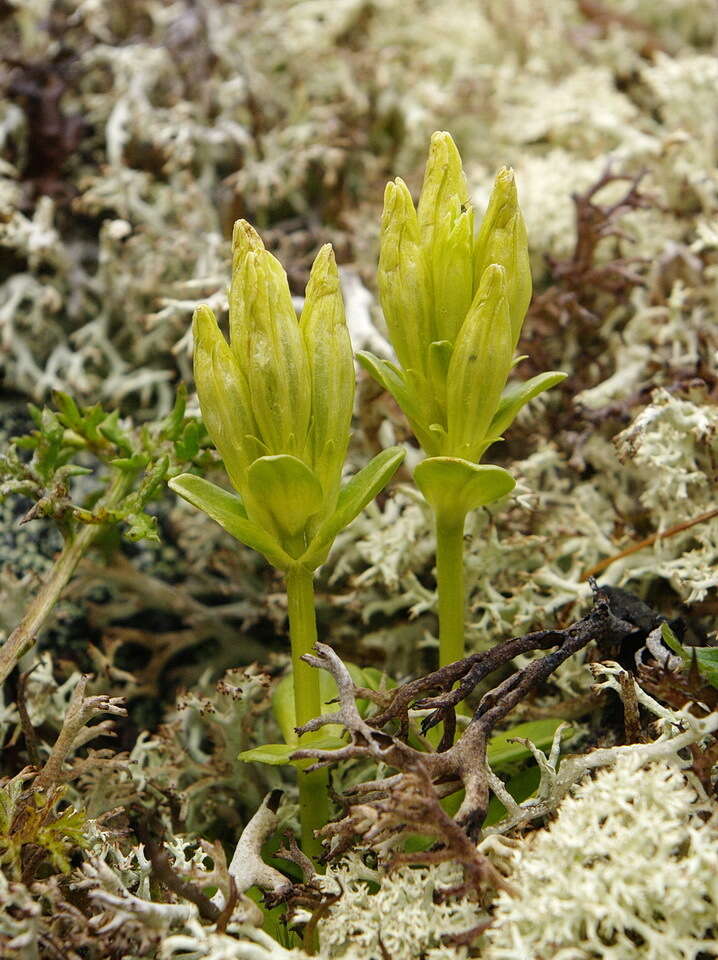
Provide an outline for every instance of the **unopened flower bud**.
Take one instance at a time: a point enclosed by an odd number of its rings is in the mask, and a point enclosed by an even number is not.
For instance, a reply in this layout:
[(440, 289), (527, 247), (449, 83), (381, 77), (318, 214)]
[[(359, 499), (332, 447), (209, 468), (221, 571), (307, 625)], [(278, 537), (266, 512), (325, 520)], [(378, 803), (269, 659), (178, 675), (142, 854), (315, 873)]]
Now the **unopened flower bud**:
[(484, 272), (477, 293), (457, 339), (451, 358), (447, 379), (447, 427), (449, 455), (475, 461), (481, 456), (487, 431), (497, 408), (512, 362), (513, 348), (510, 318), (506, 292), (506, 272), (502, 266), (492, 264)]
[(489, 264), (496, 263), (505, 268), (507, 279), (507, 297), (511, 319), (513, 349), (517, 344), (525, 316), (531, 299), (532, 287), (526, 227), (518, 202), (514, 173), (510, 168), (504, 167), (497, 174), (490, 200), (476, 242), (475, 279), (477, 285)]
[(422, 245), (430, 278), (431, 340), (453, 342), (473, 299), (473, 241), (474, 220), (465, 177), (458, 150), (451, 136), (445, 132), (437, 132), (432, 136), (430, 149), (417, 213)]
[(235, 307), (231, 332), (233, 352), (246, 376), (252, 402), (252, 408), (261, 439), (269, 453), (301, 455), (305, 444), (310, 415), (311, 396), (309, 368), (285, 272), (275, 257), (265, 250), (255, 232), (251, 228), (235, 232), (235, 254), (236, 270), (232, 283), (230, 302)]
[(308, 284), (300, 325), (311, 373), (311, 397), (312, 413), (307, 445), (307, 457), (323, 488), (325, 500), (333, 502), (338, 491), (349, 438), (355, 385), (355, 375), (352, 348), (347, 326), (337, 267), (331, 246), (327, 244), (321, 248), (314, 262)]
[(194, 375), (202, 416), (212, 441), (223, 459), (225, 467), (235, 489), (244, 495), (246, 470), (258, 453), (257, 445), (253, 438), (256, 433), (246, 379), (218, 326), (213, 312), (206, 306), (200, 306), (194, 314)]
[(433, 340), (430, 313), (430, 282), (423, 252), (417, 216), (411, 196), (404, 182), (399, 179), (386, 185), (381, 226), (381, 244), (377, 279), (380, 299), (392, 343), (403, 368), (414, 372), (422, 378), (426, 376), (426, 347)]

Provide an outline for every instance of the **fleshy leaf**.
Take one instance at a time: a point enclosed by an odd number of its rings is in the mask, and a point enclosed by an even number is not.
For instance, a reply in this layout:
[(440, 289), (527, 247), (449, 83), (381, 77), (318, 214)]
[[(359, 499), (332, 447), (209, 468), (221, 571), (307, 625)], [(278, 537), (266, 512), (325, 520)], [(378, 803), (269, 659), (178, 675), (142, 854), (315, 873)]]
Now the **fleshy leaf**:
[(206, 513), (239, 541), (263, 554), (269, 562), (280, 569), (285, 569), (292, 564), (292, 560), (272, 536), (248, 518), (241, 499), (213, 483), (207, 480), (191, 474), (183, 474), (168, 481), (170, 488), (194, 506)]
[(399, 447), (391, 447), (379, 454), (367, 465), (349, 480), (340, 491), (334, 512), (321, 523), (305, 555), (301, 558), (303, 563), (315, 567), (323, 563), (330, 547), (338, 533), (351, 523), (361, 511), (380, 491), (389, 481), (405, 457), (405, 450)]
[(295, 538), (304, 528), (309, 518), (322, 508), (323, 494), (321, 484), (311, 469), (298, 458), (284, 454), (260, 457), (254, 461), (247, 473), (247, 482), (252, 495), (251, 512), (263, 520), (263, 525), (275, 530), (279, 538)]
[(423, 377), (410, 369), (401, 371), (391, 362), (381, 359), (366, 351), (361, 351), (356, 354), (357, 361), (370, 375), (381, 386), (393, 397), (409, 421), (412, 430), (424, 450), (436, 454), (440, 452), (432, 435), (426, 427), (439, 412), (440, 408), (431, 395), (431, 391)]
[(663, 640), (672, 651), (683, 659), (685, 667), (689, 669), (694, 657), (699, 674), (712, 686), (718, 688), (718, 647), (684, 647), (680, 642), (668, 624), (662, 622), (661, 629)]
[(490, 465), (478, 465), (459, 458), (436, 457), (424, 460), (415, 469), (414, 478), (420, 490), (435, 512), (445, 514), (454, 514), (457, 519), (465, 517), (468, 512), (501, 498), (515, 487), (515, 479), (501, 467)]
[(393, 363), (375, 356), (367, 351), (361, 351), (356, 354), (356, 358), (361, 366), (365, 369), (376, 382), (392, 395), (404, 412), (409, 416), (411, 403), (403, 374)]
[(567, 374), (557, 371), (550, 371), (538, 375), (526, 381), (512, 384), (504, 389), (496, 412), (489, 428), (489, 436), (498, 438), (510, 425), (523, 407), (532, 399), (566, 379)]
[[(299, 739), (295, 729), (297, 725), (294, 698), (293, 675), (290, 670), (278, 683), (272, 696), (272, 710), (286, 743), (292, 745), (296, 750)], [(338, 696), (338, 689), (334, 678), (325, 671), (318, 671), (321, 708), (322, 714), (334, 712), (338, 707), (334, 701)], [(345, 661), (344, 664), (347, 668), (354, 683), (358, 686), (368, 686), (362, 670), (357, 665)], [(328, 725), (322, 729), (326, 733), (339, 738), (343, 727), (335, 725)], [(366, 702), (358, 701), (359, 707), (366, 706)]]
[[(523, 743), (510, 743), (510, 739), (521, 738), (529, 740), (542, 750), (551, 745), (555, 732), (564, 721), (556, 718), (547, 718), (540, 720), (520, 724), (509, 729), (493, 735), (490, 739), (487, 746), (487, 757), (492, 769), (499, 770), (530, 757), (530, 751)], [(567, 728), (562, 736), (569, 736), (571, 731)]]
[[(292, 765), (302, 769), (312, 765), (315, 761), (311, 759), (292, 761), (291, 756), (299, 747), (297, 743), (291, 744), (273, 743), (275, 744), (265, 744), (240, 753), (238, 759), (247, 762), (258, 762), (270, 765)], [(327, 750), (339, 749), (347, 745), (345, 741), (336, 736), (325, 734), (315, 734), (313, 738), (302, 742), (302, 748), (320, 749)]]

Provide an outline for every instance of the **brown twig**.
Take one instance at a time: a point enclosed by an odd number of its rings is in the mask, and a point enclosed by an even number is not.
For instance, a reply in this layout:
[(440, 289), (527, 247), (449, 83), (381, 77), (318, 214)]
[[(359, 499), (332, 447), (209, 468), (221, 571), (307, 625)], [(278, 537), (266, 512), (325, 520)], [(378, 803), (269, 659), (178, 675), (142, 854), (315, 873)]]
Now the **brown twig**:
[(63, 764), (72, 751), (100, 735), (113, 735), (112, 721), (105, 720), (91, 727), (85, 727), (89, 720), (103, 713), (125, 717), (127, 712), (123, 705), (125, 698), (102, 695), (85, 697), (85, 692), (91, 675), (86, 674), (81, 677), (74, 691), (64, 719), (63, 725), (47, 761), (38, 774), (34, 785), (35, 789), (44, 791), (62, 782), (64, 778)]
[(669, 538), (694, 526), (718, 516), (718, 508), (706, 512), (690, 520), (674, 525), (666, 530), (657, 532), (616, 554), (601, 561), (590, 568), (582, 576), (582, 583), (602, 572), (616, 561), (622, 559), (650, 546), (659, 541)]
[[(485, 756), (489, 737), (500, 722), (562, 663), (593, 640), (599, 643), (619, 642), (634, 631), (634, 626), (613, 614), (609, 598), (594, 585), (596, 603), (588, 615), (567, 629), (539, 631), (522, 638), (512, 638), (491, 650), (467, 657), (397, 689), (390, 704), (368, 721), (361, 718), (355, 702), (356, 691), (347, 669), (331, 648), (317, 643), (316, 654), (304, 658), (310, 665), (330, 671), (339, 689), (339, 710), (312, 720), (297, 731), (303, 733), (318, 729), (327, 724), (342, 724), (351, 736), (350, 744), (337, 750), (302, 749), (293, 754), (293, 759), (314, 759), (316, 768), (349, 759), (370, 758), (398, 772), (394, 775), (358, 786), (354, 792), (357, 799), (341, 820), (327, 825), (322, 832), (325, 838), (334, 838), (333, 856), (351, 846), (357, 833), (375, 844), (384, 842), (394, 833), (406, 830), (410, 809), (414, 828), (421, 822), (423, 829), (438, 835), (446, 848), (452, 847), (451, 832), (459, 826), (461, 834), (476, 835), (485, 819), (490, 795), (491, 773)], [(512, 660), (517, 654), (550, 648), (554, 650), (510, 675), (482, 698), (474, 716), (457, 743), (442, 752), (424, 753), (378, 728), (392, 721), (405, 721), (410, 707), (434, 707), (432, 714), (424, 720), (425, 729), (446, 718), (484, 676)], [(451, 792), (463, 786), (464, 798), (454, 820), (438, 821), (434, 806), (446, 788)], [(421, 699), (422, 693), (442, 691), (430, 699)]]
[[(178, 874), (175, 870), (167, 850), (154, 839), (145, 838), (143, 842), (152, 866), (152, 872), (155, 878), (179, 897), (196, 905), (202, 918), (211, 922), (218, 922), (224, 911), (215, 905), (195, 884)], [(233, 892), (236, 904), (236, 885)], [(233, 897), (229, 897), (227, 907)]]

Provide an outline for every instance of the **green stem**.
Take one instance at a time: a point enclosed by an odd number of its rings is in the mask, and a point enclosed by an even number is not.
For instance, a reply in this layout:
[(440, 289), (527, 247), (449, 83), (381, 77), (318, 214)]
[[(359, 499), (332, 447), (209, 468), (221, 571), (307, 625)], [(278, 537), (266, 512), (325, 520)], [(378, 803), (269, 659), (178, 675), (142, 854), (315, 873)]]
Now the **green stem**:
[(436, 515), (436, 566), (439, 624), (439, 656), (440, 666), (444, 666), (462, 658), (464, 654), (465, 597), (463, 551), (464, 515), (458, 516), (455, 512), (445, 513), (438, 511)]
[[(0, 648), (0, 685), (5, 681), (21, 657), (31, 649), (37, 641), (40, 632), (73, 575), (81, 559), (89, 550), (98, 536), (105, 528), (105, 524), (86, 524), (67, 536), (63, 548), (55, 561), (49, 576), (31, 603), (21, 621)], [(117, 475), (110, 485), (100, 505), (108, 509), (115, 507), (132, 486), (134, 475), (124, 472)]]
[[(286, 573), (296, 721), (298, 727), (321, 714), (321, 699), (318, 672), (301, 660), (301, 656), (312, 651), (317, 639), (316, 620), (312, 571), (298, 564)], [(325, 825), (329, 818), (328, 775), (326, 769), (308, 773), (298, 772), (302, 848), (307, 855), (316, 858), (321, 854), (321, 843), (314, 835), (314, 831)]]

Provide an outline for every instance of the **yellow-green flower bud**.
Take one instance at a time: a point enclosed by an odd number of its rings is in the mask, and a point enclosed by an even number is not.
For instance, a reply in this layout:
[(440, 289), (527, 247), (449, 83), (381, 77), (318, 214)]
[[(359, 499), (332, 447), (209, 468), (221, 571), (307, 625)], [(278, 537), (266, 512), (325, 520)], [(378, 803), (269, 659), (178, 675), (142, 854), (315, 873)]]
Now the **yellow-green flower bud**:
[(235, 269), (230, 294), (230, 321), (233, 352), (246, 376), (260, 438), (269, 454), (301, 455), (304, 449), (309, 424), (311, 400), (309, 367), (285, 272), (275, 257), (265, 250), (258, 236), (249, 226), (240, 221), (234, 233), (234, 259)]
[(477, 286), (489, 264), (496, 263), (505, 268), (507, 276), (507, 296), (511, 320), (513, 347), (517, 344), (525, 316), (531, 299), (532, 287), (526, 228), (518, 203), (517, 192), (513, 170), (503, 167), (497, 175), (490, 199), (476, 242), (475, 281)]
[(442, 221), (448, 218), (453, 221), (463, 207), (468, 207), (469, 201), (468, 189), (459, 152), (450, 134), (439, 130), (432, 135), (417, 213), (422, 243), (427, 251), (431, 251), (437, 239), (437, 232), (442, 226)]
[(417, 213), (422, 246), (425, 253), (431, 288), (431, 341), (454, 341), (473, 299), (473, 240), (474, 220), (467, 186), (458, 150), (451, 136), (444, 131), (433, 134)]
[(355, 384), (355, 375), (352, 348), (347, 328), (338, 272), (331, 245), (326, 244), (319, 252), (314, 262), (308, 284), (300, 324), (311, 373), (312, 414), (307, 447), (308, 460), (322, 485), (326, 508), (332, 508), (339, 489), (341, 474), (349, 439)]
[(260, 253), (265, 249), (260, 236), (246, 220), (237, 220), (234, 224), (232, 242), (232, 269), (228, 300), (229, 316), (230, 344), (239, 361), (241, 355), (243, 338), (248, 328), (248, 317), (245, 305), (247, 301), (241, 280), (242, 270), (247, 254), (251, 252)]
[(430, 312), (430, 281), (422, 248), (418, 219), (411, 196), (404, 182), (398, 179), (386, 185), (381, 226), (380, 256), (377, 278), (380, 300), (393, 346), (403, 369), (413, 371), (423, 379), (426, 375), (427, 359), (426, 354), (427, 346), (433, 339)]
[(513, 347), (510, 317), (506, 293), (506, 272), (503, 267), (492, 263), (484, 272), (477, 293), (457, 339), (451, 359), (447, 379), (447, 455), (477, 462), (483, 451), (486, 434), (499, 403), (512, 363)]
[(194, 376), (203, 419), (212, 440), (224, 461), (225, 467), (234, 487), (243, 496), (246, 492), (246, 470), (259, 453), (253, 437), (256, 433), (246, 379), (218, 326), (213, 312), (206, 306), (200, 306), (195, 312), (193, 324), (194, 342)]

